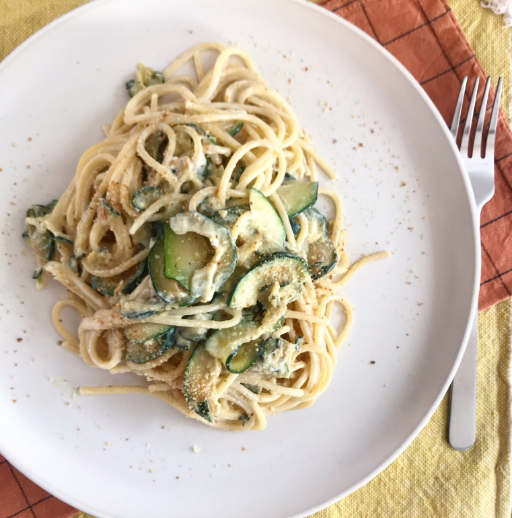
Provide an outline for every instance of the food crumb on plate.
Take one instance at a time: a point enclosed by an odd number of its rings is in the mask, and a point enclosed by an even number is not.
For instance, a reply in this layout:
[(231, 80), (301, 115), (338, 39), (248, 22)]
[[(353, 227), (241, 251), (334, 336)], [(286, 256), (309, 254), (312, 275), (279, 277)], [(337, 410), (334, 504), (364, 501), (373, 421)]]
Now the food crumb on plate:
[(192, 452), (197, 454), (201, 452), (201, 450), (199, 446), (195, 445), (194, 446), (190, 448)]

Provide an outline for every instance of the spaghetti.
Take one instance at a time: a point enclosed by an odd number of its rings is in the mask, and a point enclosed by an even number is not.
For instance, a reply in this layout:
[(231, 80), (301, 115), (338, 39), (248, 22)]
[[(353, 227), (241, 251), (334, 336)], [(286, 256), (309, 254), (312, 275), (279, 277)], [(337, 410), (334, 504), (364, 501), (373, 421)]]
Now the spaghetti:
[[(60, 199), (49, 205), (33, 205), (27, 213), (25, 238), (37, 256), (38, 268), (34, 275), (40, 289), (49, 273), (68, 289), (70, 297), (55, 304), (51, 317), (65, 347), (92, 366), (118, 373), (132, 372), (146, 379), (142, 386), (82, 387), (81, 394), (145, 393), (158, 397), (185, 414), (211, 426), (229, 430), (264, 429), (267, 415), (308, 406), (328, 387), (336, 362), (336, 351), (352, 325), (352, 307), (336, 292), (363, 263), (386, 256), (386, 252), (370, 255), (349, 268), (343, 240), (341, 202), (334, 191), (317, 187), (316, 165), (332, 179), (335, 173), (313, 147), (287, 102), (265, 84), (246, 51), (208, 42), (188, 50), (162, 73), (138, 64), (136, 78), (126, 84), (131, 100), (105, 131), (106, 139), (87, 150), (79, 162), (76, 175)], [(69, 306), (82, 317), (77, 337), (65, 327), (60, 311)], [(326, 196), (334, 202), (335, 216), (329, 224), (313, 206), (319, 196)], [(347, 317), (343, 330), (336, 330), (329, 320), (335, 304), (339, 304)], [(202, 60), (206, 51), (217, 55), (213, 67), (206, 71)], [(193, 66), (194, 74), (179, 74), (184, 66)]]

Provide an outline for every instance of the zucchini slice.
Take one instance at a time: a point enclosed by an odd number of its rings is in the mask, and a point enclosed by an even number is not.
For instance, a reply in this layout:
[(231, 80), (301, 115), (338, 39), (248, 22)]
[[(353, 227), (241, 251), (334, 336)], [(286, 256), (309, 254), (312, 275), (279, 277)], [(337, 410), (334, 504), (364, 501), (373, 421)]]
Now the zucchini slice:
[(183, 212), (171, 218), (169, 224), (165, 226), (165, 239), (164, 243), (165, 257), (165, 276), (170, 279), (175, 279), (183, 286), (189, 290), (191, 298), (195, 299), (199, 298), (201, 302), (207, 302), (212, 299), (214, 294), (232, 274), (237, 264), (237, 250), (236, 245), (228, 229), (209, 218), (197, 212)]
[(244, 125), (244, 122), (239, 122), (235, 124), (228, 132), (231, 137), (235, 137), (242, 129)]
[(157, 201), (163, 194), (161, 187), (157, 186), (146, 186), (137, 191), (136, 191), (132, 197), (132, 204), (135, 209), (139, 212), (143, 212), (151, 205)]
[(166, 308), (166, 304), (162, 302), (156, 302), (133, 300), (131, 300), (121, 302), (120, 307), (120, 314), (126, 318), (136, 320), (143, 319), (158, 313), (162, 311)]
[(208, 353), (203, 344), (201, 344), (196, 347), (189, 360), (184, 375), (184, 394), (190, 409), (196, 413), (202, 418), (210, 422), (214, 422), (216, 411), (216, 384), (218, 376), (220, 372), (220, 362)]
[(206, 342), (205, 348), (211, 355), (220, 360), (227, 366), (228, 361), (234, 357), (241, 346), (256, 340), (260, 335), (260, 324), (256, 322), (243, 320), (232, 327), (218, 330), (211, 335)]
[(47, 205), (43, 205), (35, 204), (30, 207), (27, 211), (26, 216), (32, 218), (36, 218), (43, 217), (51, 213), (59, 200), (53, 200)]
[(262, 340), (258, 339), (243, 344), (235, 351), (230, 355), (226, 361), (226, 367), (230, 372), (238, 374), (243, 373), (254, 365), (261, 355), (262, 351)]
[(125, 85), (130, 97), (134, 97), (138, 93), (147, 87), (153, 85), (165, 83), (165, 77), (161, 72), (155, 71), (151, 68), (139, 63), (137, 66), (136, 78), (126, 82)]
[(318, 182), (305, 182), (294, 181), (282, 184), (277, 190), (277, 193), (280, 197), (289, 217), (295, 216), (312, 206), (316, 203), (318, 195)]
[(261, 373), (270, 377), (288, 377), (290, 373), (290, 368), (296, 349), (295, 344), (286, 343), (281, 339), (272, 337), (264, 341), (262, 354), (254, 366), (254, 372)]
[(130, 341), (137, 344), (141, 344), (150, 340), (154, 340), (160, 338), (168, 332), (173, 327), (169, 325), (153, 323), (140, 323), (131, 325), (124, 329), (124, 336)]
[(297, 222), (294, 220), (290, 219), (290, 222), (291, 228), (295, 237), (297, 237), (299, 234), (301, 229), (301, 225)]
[(164, 270), (165, 276), (169, 279), (174, 279), (180, 283), (185, 289), (190, 290), (193, 276), (195, 271), (205, 267), (210, 261), (213, 255), (213, 251), (208, 241), (203, 236), (193, 232), (189, 232), (181, 235), (174, 232), (169, 225), (165, 225), (164, 230), (165, 234), (164, 245), (165, 268)]
[(169, 304), (185, 304), (193, 302), (188, 295), (188, 293), (176, 280), (167, 278), (164, 274), (164, 267), (165, 263), (164, 254), (164, 239), (160, 237), (153, 246), (148, 257), (148, 263), (149, 271), (153, 287), (156, 293), (160, 299)]
[(262, 252), (274, 251), (282, 248), (286, 238), (286, 232), (282, 221), (279, 215), (275, 209), (265, 196), (256, 189), (250, 188), (249, 201), (251, 209), (254, 216), (251, 220), (251, 224), (255, 227), (258, 232), (268, 244)]
[(184, 350), (190, 350), (194, 347), (194, 342), (187, 340), (181, 336), (180, 332), (176, 333), (174, 342), (173, 347), (176, 348)]
[(43, 232), (39, 232), (36, 228), (30, 225), (28, 233), (29, 231), (30, 244), (35, 253), (40, 257), (48, 261), (52, 261), (55, 251), (55, 238), (52, 232), (48, 230)]
[(338, 258), (335, 247), (329, 237), (326, 218), (314, 208), (309, 208), (304, 213), (308, 220), (308, 235), (305, 242), (307, 259), (312, 271), (312, 279), (315, 280), (329, 273), (336, 265)]
[(167, 146), (168, 140), (168, 136), (162, 131), (153, 134), (146, 140), (145, 145), (146, 150), (150, 156), (158, 162), (161, 163), (163, 162), (164, 152)]
[(109, 203), (103, 198), (100, 201), (100, 208), (101, 208), (108, 214), (114, 216), (120, 216), (120, 213)]
[(302, 286), (311, 276), (309, 265), (301, 257), (285, 252), (276, 252), (265, 257), (253, 267), (235, 283), (229, 301), (229, 307), (242, 308), (253, 306), (257, 304), (259, 297), (266, 295), (271, 305), (284, 307), (289, 303), (297, 299), (301, 292)]
[[(173, 346), (174, 340), (175, 328), (171, 326), (168, 331), (156, 338), (151, 338), (142, 342), (134, 342), (129, 340), (127, 343), (126, 352), (126, 360), (136, 364), (143, 364), (156, 359), (164, 354)], [(142, 337), (142, 334), (133, 333), (135, 336)], [(142, 326), (146, 326), (149, 324), (137, 324)]]
[(262, 390), (262, 386), (246, 383), (241, 383), (242, 387), (243, 386), (255, 394), (260, 394)]
[(134, 273), (127, 279), (124, 287), (121, 291), (122, 294), (130, 294), (142, 281), (147, 274), (148, 270), (147, 261), (145, 260), (138, 264), (138, 266)]
[(91, 287), (101, 295), (113, 296), (118, 283), (107, 278), (103, 278), (95, 276), (92, 276), (91, 281)]
[(187, 123), (186, 125), (193, 128), (201, 135), (206, 137), (211, 144), (216, 145), (216, 139), (209, 134), (209, 132), (205, 131), (198, 125), (194, 123)]
[(232, 228), (238, 220), (240, 216), (249, 210), (249, 206), (237, 206), (223, 209), (219, 210), (212, 215), (211, 219), (215, 222), (226, 227), (231, 230)]
[(67, 264), (70, 270), (77, 275), (80, 275), (81, 271), (81, 266), (77, 258), (73, 255), (68, 258)]
[(55, 239), (58, 241), (71, 245), (73, 245), (73, 241), (60, 235), (55, 235)]
[(236, 281), (244, 274), (247, 272), (247, 269), (239, 265), (237, 265), (235, 269), (231, 275), (224, 283), (219, 289), (219, 292), (230, 294)]
[[(209, 330), (208, 328), (204, 327), (192, 328), (194, 327), (181, 327), (179, 333), (185, 340), (193, 342), (197, 342), (205, 339)], [(204, 313), (202, 314), (197, 314), (188, 318), (194, 320), (207, 320), (211, 319), (211, 313)]]

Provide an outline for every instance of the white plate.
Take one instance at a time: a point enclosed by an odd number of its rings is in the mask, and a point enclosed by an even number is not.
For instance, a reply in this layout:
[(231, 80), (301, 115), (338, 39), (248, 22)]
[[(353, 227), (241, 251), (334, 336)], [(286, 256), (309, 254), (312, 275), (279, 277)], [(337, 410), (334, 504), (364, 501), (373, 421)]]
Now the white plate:
[[(53, 23), (15, 51), (0, 67), (0, 205), (2, 209), (0, 284), (2, 354), (0, 365), (0, 451), (21, 470), (54, 495), (96, 516), (113, 518), (170, 517), (272, 518), (306, 515), (357, 489), (390, 463), (422, 428), (444, 394), (461, 355), (470, 312), (474, 306), (478, 275), (475, 215), (466, 180), (444, 124), (425, 94), (397, 62), (359, 30), (314, 5), (292, 0), (216, 0), (163, 1), (111, 0), (90, 3)], [(108, 374), (89, 367), (56, 345), (59, 338), (50, 323), (51, 306), (61, 293), (54, 282), (45, 292), (36, 292), (31, 278), (34, 262), (20, 238), (26, 206), (58, 196), (71, 179), (81, 153), (102, 138), (101, 129), (128, 100), (123, 84), (133, 73), (137, 60), (161, 69), (191, 45), (208, 40), (239, 43), (252, 54), (269, 83), (288, 98), (322, 154), (337, 166), (339, 181), (324, 183), (340, 190), (346, 212), (348, 250), (353, 258), (385, 248), (395, 253), (391, 258), (365, 267), (344, 292), (357, 311), (354, 330), (340, 352), (334, 380), (312, 408), (271, 417), (266, 431), (239, 434), (213, 430), (186, 418), (163, 403), (143, 395), (106, 396), (70, 399), (63, 380), (73, 386), (118, 382)], [(202, 450), (198, 455), (190, 450), (195, 444)]]

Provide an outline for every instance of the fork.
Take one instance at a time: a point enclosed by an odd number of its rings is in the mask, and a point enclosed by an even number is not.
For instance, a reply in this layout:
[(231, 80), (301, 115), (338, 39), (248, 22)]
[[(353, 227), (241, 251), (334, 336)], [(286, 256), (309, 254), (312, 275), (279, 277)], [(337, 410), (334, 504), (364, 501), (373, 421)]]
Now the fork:
[[(470, 157), (470, 137), (474, 111), (478, 92), (479, 77), (476, 77), (463, 131), (460, 147), (461, 158), (471, 183), (479, 217), (484, 205), (490, 200), (494, 193), (494, 152), (502, 83), (501, 76), (498, 81), (486, 141), (484, 137), (484, 125), (491, 80), (487, 78), (479, 113), (473, 144), (473, 152)], [(451, 386), (449, 427), (448, 438), (452, 447), (457, 450), (466, 450), (474, 444), (476, 437), (476, 399), (478, 320), (478, 311), (476, 309), (466, 349)], [(461, 113), (468, 79), (466, 75), (462, 83), (451, 126), (452, 137), (457, 140)]]

